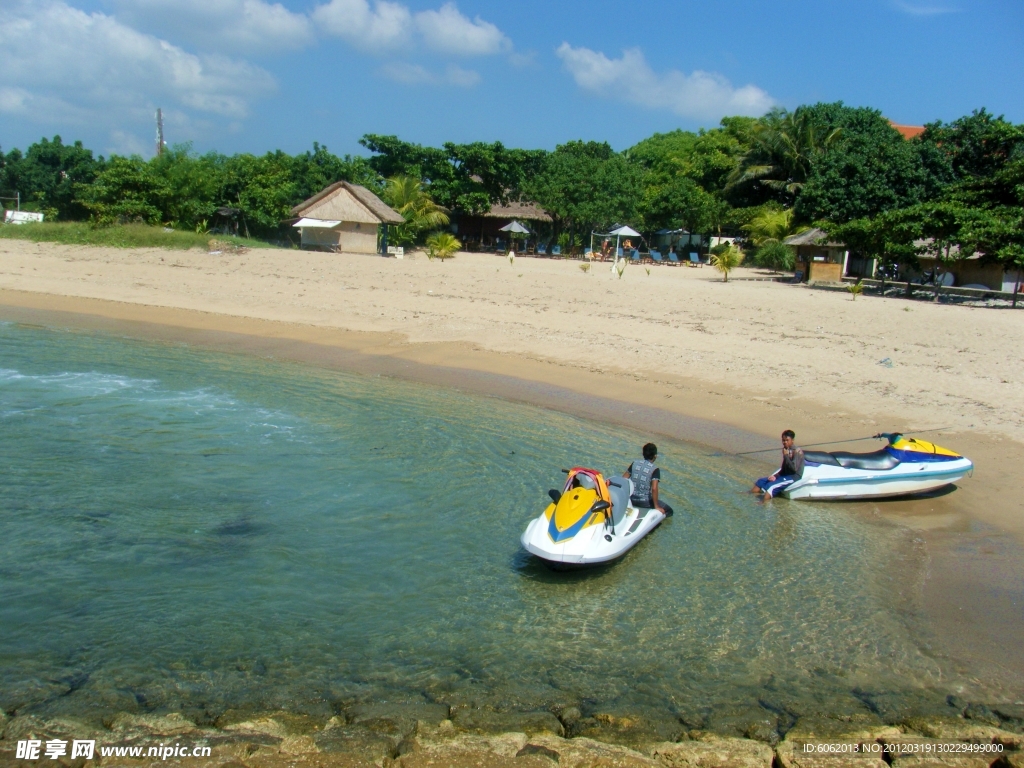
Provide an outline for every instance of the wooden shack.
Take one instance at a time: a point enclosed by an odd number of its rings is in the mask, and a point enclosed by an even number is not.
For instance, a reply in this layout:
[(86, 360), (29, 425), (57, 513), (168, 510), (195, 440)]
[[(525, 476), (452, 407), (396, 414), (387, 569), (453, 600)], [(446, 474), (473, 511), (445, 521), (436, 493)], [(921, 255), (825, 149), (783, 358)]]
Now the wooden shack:
[(403, 217), (388, 206), (372, 192), (364, 187), (344, 181), (333, 184), (292, 209), (292, 215), (300, 219), (292, 225), (300, 230), (301, 247), (305, 249), (340, 252), (377, 253), (379, 248), (379, 228), (404, 222)]
[(845, 244), (828, 241), (828, 235), (821, 229), (813, 228), (785, 239), (784, 243), (794, 248), (796, 255), (796, 271), (802, 272), (802, 280), (809, 283), (820, 282), (841, 282), (845, 269), (845, 264), (848, 252)]

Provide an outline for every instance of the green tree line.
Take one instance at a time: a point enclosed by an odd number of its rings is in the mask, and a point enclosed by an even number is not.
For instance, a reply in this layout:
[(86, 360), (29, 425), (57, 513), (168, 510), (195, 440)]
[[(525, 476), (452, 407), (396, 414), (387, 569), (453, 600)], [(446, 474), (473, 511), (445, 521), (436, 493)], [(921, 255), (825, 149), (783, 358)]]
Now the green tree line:
[[(393, 136), (367, 135), (360, 140), (371, 156), (336, 156), (319, 143), (303, 154), (195, 154), (188, 145), (171, 148), (152, 159), (96, 156), (79, 142), (64, 145), (59, 136), (0, 155), (0, 195), (20, 193), (24, 207), (45, 212), (49, 219), (105, 222), (138, 221), (191, 229), (211, 224), (219, 207), (235, 208), (246, 233), (260, 237), (281, 236), (292, 207), (334, 181), (346, 180), (361, 184), (413, 211), (423, 211), (424, 202), (434, 203), (433, 223), (451, 214), (484, 212), (492, 204), (520, 200), (535, 201), (553, 216), (554, 235), (567, 234), (571, 243), (614, 223), (627, 223), (647, 233), (667, 227), (702, 234), (749, 234), (776, 267), (786, 256), (780, 244), (786, 233), (811, 225), (822, 226), (861, 252), (890, 262), (909, 263), (921, 255), (919, 241), (929, 237), (951, 258), (970, 249), (1011, 264), (1024, 262), (1024, 128), (981, 109), (950, 123), (932, 122), (921, 136), (907, 141), (877, 110), (823, 102), (791, 110), (776, 109), (760, 118), (727, 117), (714, 129), (656, 134), (619, 153), (603, 142), (568, 141), (551, 151), (508, 148), (498, 142), (422, 146)], [(423, 240), (431, 228), (417, 224), (403, 233), (406, 240)]]

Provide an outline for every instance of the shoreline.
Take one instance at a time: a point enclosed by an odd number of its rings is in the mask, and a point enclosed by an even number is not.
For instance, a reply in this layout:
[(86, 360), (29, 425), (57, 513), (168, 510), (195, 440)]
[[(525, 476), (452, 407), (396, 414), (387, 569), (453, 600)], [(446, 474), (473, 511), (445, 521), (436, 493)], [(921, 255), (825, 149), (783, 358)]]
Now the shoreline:
[[(214, 768), (222, 766), (347, 768), (513, 766), (540, 768), (554, 764), (587, 767), (652, 768), (738, 766), (745, 768), (885, 768), (894, 757), (939, 766), (1019, 766), (1024, 755), (1024, 711), (1019, 704), (990, 707), (958, 700), (945, 711), (885, 718), (867, 714), (841, 717), (802, 714), (778, 730), (770, 721), (753, 720), (726, 734), (689, 726), (684, 718), (646, 721), (642, 716), (602, 712), (583, 714), (575, 706), (556, 711), (499, 714), (422, 702), (347, 706), (332, 717), (278, 711), (228, 713), (212, 723), (197, 722), (177, 712), (162, 714), (117, 713), (98, 726), (71, 719), (42, 720), (29, 715), (0, 720), (0, 764), (16, 766), (41, 762), (15, 759), (15, 742), (28, 739), (92, 740), (95, 751), (94, 761), (70, 764), (135, 765), (147, 757), (156, 757), (143, 765), (187, 765)], [(121, 747), (123, 760), (102, 756), (100, 750)]]
[[(0, 319), (28, 324), (76, 329), (167, 343), (183, 343), (215, 351), (263, 357), (372, 376), (378, 375), (532, 405), (705, 446), (715, 451), (755, 450), (775, 442), (766, 424), (836, 440), (857, 426), (865, 433), (883, 429), (888, 425), (862, 418), (831, 419), (826, 409), (806, 401), (793, 401), (766, 414), (763, 398), (738, 388), (658, 374), (585, 370), (535, 357), (500, 354), (466, 343), (407, 343), (396, 334), (360, 332), (188, 310), (0, 289)], [(1024, 633), (1024, 621), (1006, 602), (1014, 583), (1024, 583), (1024, 551), (1020, 550), (1021, 526), (1008, 525), (1006, 512), (1017, 507), (1012, 498), (999, 499), (1001, 489), (986, 489), (975, 478), (949, 494), (923, 500), (843, 503), (837, 506), (850, 514), (880, 517), (913, 530), (926, 542), (930, 563), (919, 600), (927, 634), (918, 640), (931, 651), (947, 657), (969, 674), (990, 680), (1016, 680), (1024, 691), (1024, 651), (1004, 640)], [(1004, 438), (951, 432), (957, 446), (983, 466), (992, 465), (982, 476), (1001, 472), (1010, 458)], [(771, 453), (749, 458), (752, 474), (768, 468)], [(756, 431), (742, 425), (762, 426)]]

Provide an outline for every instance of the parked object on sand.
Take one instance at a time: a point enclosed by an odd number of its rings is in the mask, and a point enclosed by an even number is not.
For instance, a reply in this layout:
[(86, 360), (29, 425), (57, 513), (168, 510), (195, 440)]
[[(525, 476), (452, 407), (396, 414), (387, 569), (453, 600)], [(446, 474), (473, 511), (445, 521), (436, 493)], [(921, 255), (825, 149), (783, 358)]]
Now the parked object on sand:
[(895, 433), (877, 435), (888, 440), (888, 445), (878, 451), (867, 453), (831, 452), (804, 450), (805, 463), (801, 477), (781, 492), (788, 499), (813, 499), (884, 498), (929, 492), (956, 482), (973, 470), (973, 463), (968, 459), (952, 451), (925, 441)]
[(622, 557), (666, 518), (661, 510), (634, 507), (630, 497), (634, 490), (631, 479), (615, 476), (606, 478), (598, 471), (581, 467), (570, 469), (563, 491), (549, 490), (552, 501), (540, 516), (531, 522), (521, 537), (521, 543), (526, 550), (544, 561), (546, 565), (557, 570), (577, 568), (610, 563)]

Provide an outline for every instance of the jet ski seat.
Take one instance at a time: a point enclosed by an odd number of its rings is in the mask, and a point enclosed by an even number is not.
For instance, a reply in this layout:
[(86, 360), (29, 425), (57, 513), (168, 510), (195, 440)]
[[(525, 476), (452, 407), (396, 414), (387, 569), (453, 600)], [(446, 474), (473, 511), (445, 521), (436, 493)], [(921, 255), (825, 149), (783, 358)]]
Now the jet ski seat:
[(875, 452), (861, 454), (837, 451), (832, 453), (839, 465), (845, 468), (868, 470), (886, 470), (894, 468), (900, 464), (900, 460), (884, 449)]
[(804, 457), (806, 462), (814, 464), (825, 464), (835, 466), (841, 466), (833, 454), (822, 451), (818, 451), (804, 450)]
[(896, 467), (901, 462), (884, 448), (875, 452), (862, 454), (839, 451), (832, 452), (814, 451), (804, 450), (804, 457), (806, 462), (814, 464), (824, 464), (846, 468), (868, 470), (887, 470)]
[(620, 477), (611, 477), (607, 479), (608, 489), (612, 499), (613, 524), (618, 525), (625, 515), (630, 499), (630, 483), (629, 479)]

